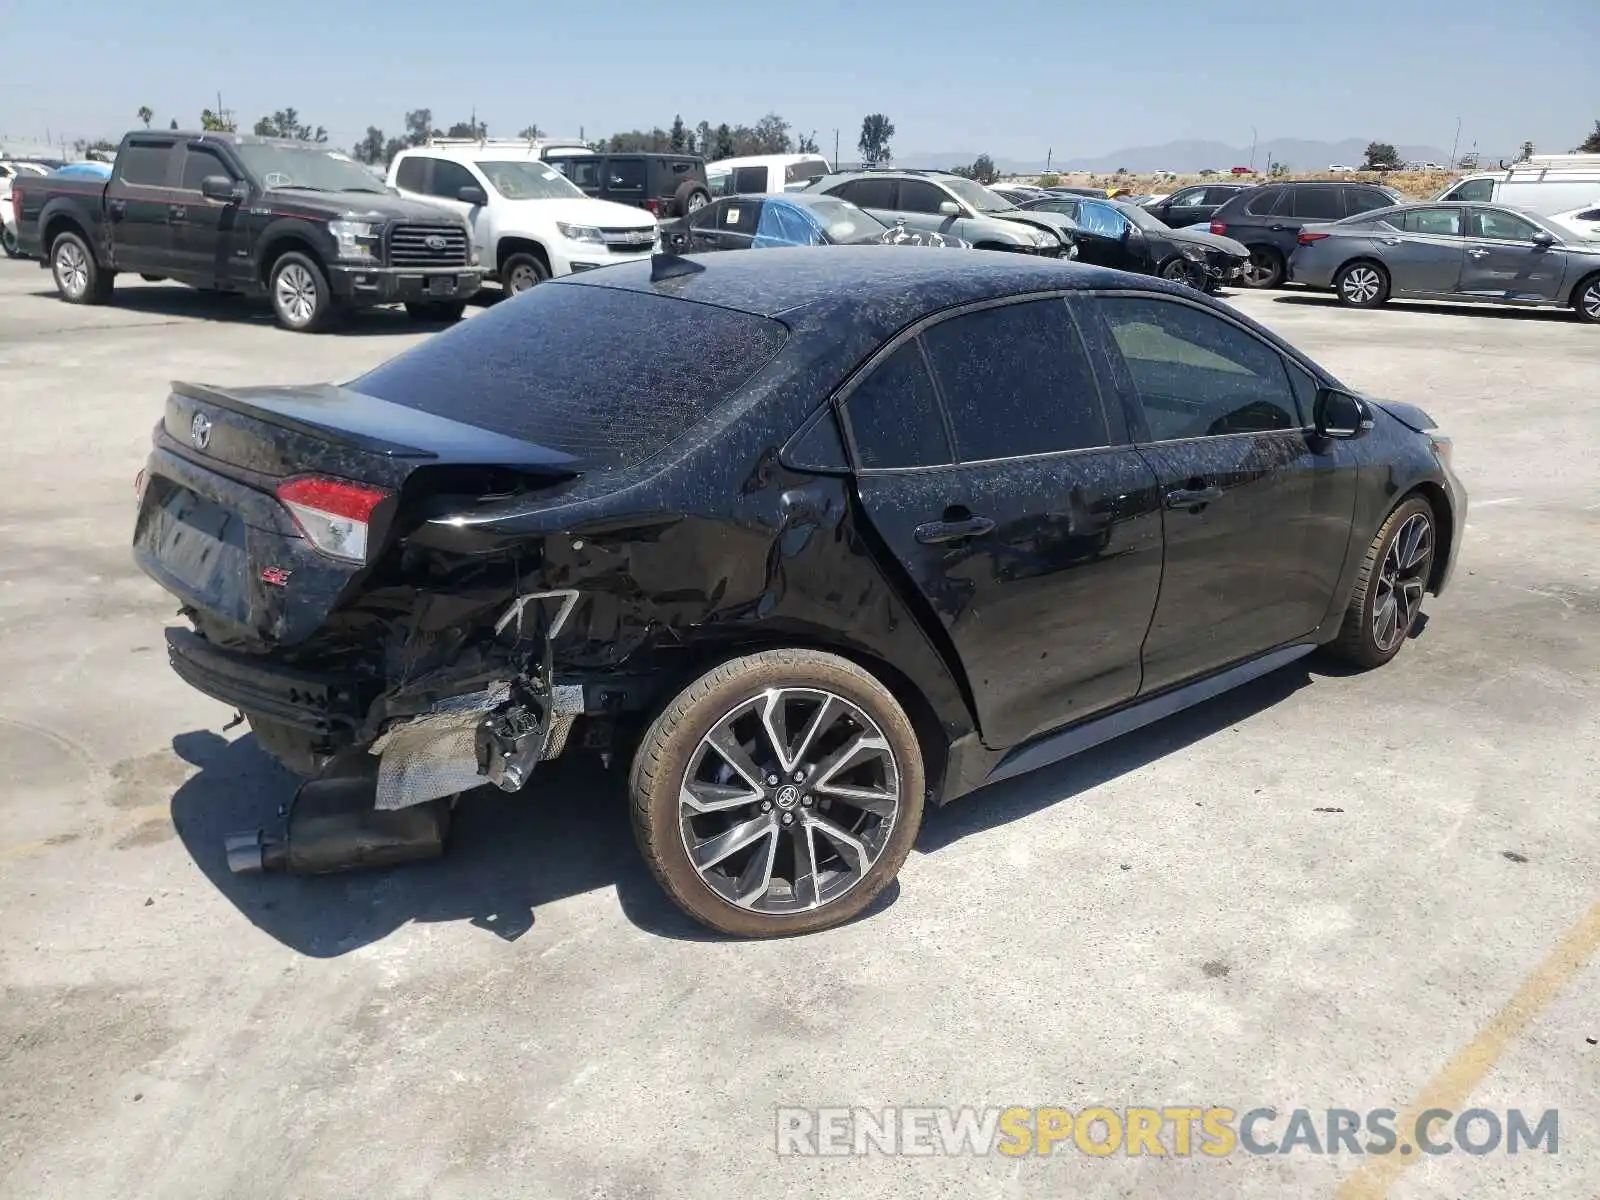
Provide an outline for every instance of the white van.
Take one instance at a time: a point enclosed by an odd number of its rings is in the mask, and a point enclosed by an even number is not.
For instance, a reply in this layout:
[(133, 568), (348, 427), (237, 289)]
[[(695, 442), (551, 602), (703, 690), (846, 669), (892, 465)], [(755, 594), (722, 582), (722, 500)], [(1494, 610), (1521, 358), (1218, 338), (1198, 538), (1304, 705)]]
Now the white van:
[(713, 198), (722, 196), (802, 191), (818, 179), (832, 172), (827, 160), (819, 154), (775, 154), (729, 158), (706, 164), (708, 186)]
[(1442, 201), (1497, 203), (1521, 208), (1546, 216), (1557, 214), (1586, 204), (1600, 193), (1600, 154), (1537, 155), (1502, 170), (1469, 175), (1446, 188), (1434, 199)]

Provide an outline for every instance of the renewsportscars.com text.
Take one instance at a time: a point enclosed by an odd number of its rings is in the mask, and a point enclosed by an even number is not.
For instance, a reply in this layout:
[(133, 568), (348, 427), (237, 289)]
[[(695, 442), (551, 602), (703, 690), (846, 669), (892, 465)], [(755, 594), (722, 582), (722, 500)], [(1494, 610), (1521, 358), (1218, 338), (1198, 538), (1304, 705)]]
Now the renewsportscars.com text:
[(1559, 1111), (1551, 1108), (1542, 1112), (1428, 1109), (1403, 1122), (1395, 1110), (1255, 1108), (1241, 1112), (1229, 1107), (1171, 1106), (1116, 1109), (1097, 1106), (1075, 1111), (1056, 1107), (859, 1107), (779, 1108), (776, 1113), (776, 1152), (781, 1155), (822, 1156), (909, 1155), (1048, 1155), (1059, 1152), (1104, 1156), (1204, 1156), (1218, 1159), (1237, 1154), (1424, 1155), (1559, 1152)]

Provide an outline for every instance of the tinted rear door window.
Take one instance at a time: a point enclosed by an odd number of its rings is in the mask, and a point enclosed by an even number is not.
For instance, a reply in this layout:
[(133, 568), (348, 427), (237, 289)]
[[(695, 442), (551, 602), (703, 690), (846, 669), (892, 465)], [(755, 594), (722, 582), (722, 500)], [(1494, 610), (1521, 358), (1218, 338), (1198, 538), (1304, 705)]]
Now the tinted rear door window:
[(1287, 200), (1287, 189), (1272, 189), (1259, 192), (1248, 199), (1245, 204), (1244, 211), (1252, 215), (1261, 216), (1273, 215), (1282, 211), (1281, 205)]
[(653, 295), (559, 282), (547, 284), (440, 334), (346, 385), (354, 390), (410, 408), (473, 425), (572, 455), (591, 467), (624, 467), (659, 451), (711, 413), (763, 367), (780, 349), (788, 333), (782, 324), (755, 315)]
[(647, 168), (643, 160), (626, 159), (608, 161), (605, 171), (605, 188), (610, 191), (621, 192), (643, 192), (646, 186)]
[(865, 469), (942, 465), (951, 461), (951, 452), (935, 395), (918, 345), (913, 338), (880, 363), (863, 382), (853, 389), (843, 407), (854, 440), (858, 467)]
[(117, 155), (115, 169), (122, 182), (129, 184), (161, 187), (167, 184), (168, 170), (174, 147), (167, 145), (143, 145), (135, 144), (124, 147)]
[(1110, 440), (1092, 369), (1064, 302), (1056, 298), (999, 306), (960, 315), (928, 328), (922, 336), (951, 420), (959, 460), (978, 461), (1105, 446)]
[(833, 190), (831, 194), (839, 195), (863, 208), (888, 209), (892, 207), (894, 197), (895, 181), (891, 179), (858, 179), (845, 183), (841, 188)]
[(1345, 215), (1341, 188), (1330, 186), (1310, 186), (1293, 189), (1290, 213), (1294, 218), (1305, 221), (1332, 221), (1342, 219)]

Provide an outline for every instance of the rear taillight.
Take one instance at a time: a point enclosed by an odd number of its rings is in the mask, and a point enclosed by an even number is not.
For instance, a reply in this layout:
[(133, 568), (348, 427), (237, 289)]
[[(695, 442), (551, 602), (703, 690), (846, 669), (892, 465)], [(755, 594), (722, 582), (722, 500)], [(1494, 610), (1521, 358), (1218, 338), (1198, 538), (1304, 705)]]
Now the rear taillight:
[(374, 510), (391, 494), (382, 489), (325, 477), (302, 477), (287, 481), (276, 489), (277, 496), (294, 517), (297, 525), (316, 549), (332, 557), (351, 562), (364, 562), (368, 551), (369, 523)]
[(1226, 236), (1227, 226), (1224, 222), (1213, 221), (1210, 224), (1209, 230), (1212, 235), (1217, 236)]
[(655, 215), (659, 216), (661, 207), (659, 200), (652, 198), (645, 200), (644, 205), (645, 209)]
[(1323, 240), (1329, 237), (1329, 234), (1323, 233), (1302, 232), (1297, 235), (1297, 244), (1301, 246), (1307, 246), (1317, 241)]

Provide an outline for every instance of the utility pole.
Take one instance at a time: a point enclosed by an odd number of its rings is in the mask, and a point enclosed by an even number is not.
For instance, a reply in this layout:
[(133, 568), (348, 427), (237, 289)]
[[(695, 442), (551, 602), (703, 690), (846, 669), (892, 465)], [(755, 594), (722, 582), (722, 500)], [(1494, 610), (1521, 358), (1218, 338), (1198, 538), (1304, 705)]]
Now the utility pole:
[(840, 169), (839, 159), (840, 145), (840, 132), (837, 128), (834, 130), (835, 136), (835, 152), (832, 165), (835, 172)]
[(1252, 140), (1249, 164), (1251, 170), (1253, 173), (1256, 154), (1257, 139), (1257, 132), (1256, 127), (1252, 126)]
[(1462, 118), (1458, 116), (1455, 138), (1453, 142), (1450, 159), (1448, 164), (1449, 168), (1453, 170), (1456, 166), (1459, 143), (1462, 125)]
[(1053, 147), (1047, 149), (1046, 173), (1050, 173), (1051, 169), (1051, 165), (1053, 158)]

